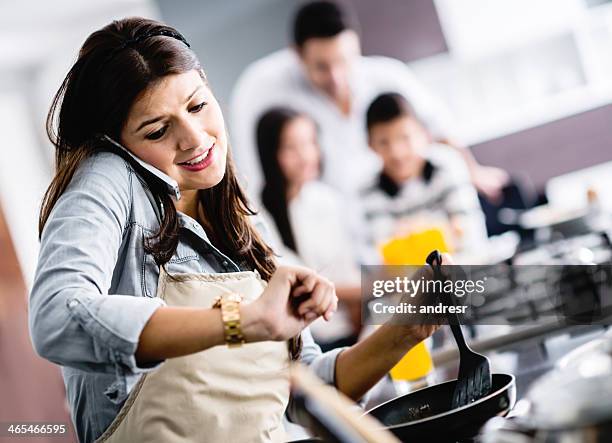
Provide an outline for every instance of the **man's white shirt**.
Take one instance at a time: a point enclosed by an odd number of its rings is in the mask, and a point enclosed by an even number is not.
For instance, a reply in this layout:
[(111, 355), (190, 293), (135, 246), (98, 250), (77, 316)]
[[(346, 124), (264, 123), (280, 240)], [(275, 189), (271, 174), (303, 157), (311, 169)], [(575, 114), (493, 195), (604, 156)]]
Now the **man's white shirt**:
[(312, 86), (304, 72), (297, 54), (291, 49), (283, 49), (258, 60), (248, 67), (238, 81), (231, 102), (230, 140), (241, 179), (251, 198), (259, 199), (263, 180), (256, 142), (256, 128), (259, 118), (272, 107), (285, 106), (313, 117), (319, 128), (319, 139), (323, 156), (322, 180), (343, 193), (355, 193), (373, 178), (380, 169), (380, 159), (368, 148), (365, 117), (367, 109), (372, 101), (379, 95), (386, 92), (398, 92), (406, 97), (421, 120), (435, 136), (443, 136), (450, 132), (451, 119), (446, 108), (429, 93), (405, 64), (397, 60), (384, 57), (370, 57), (360, 56), (353, 64), (350, 81), (353, 100), (350, 115), (344, 115), (327, 96)]

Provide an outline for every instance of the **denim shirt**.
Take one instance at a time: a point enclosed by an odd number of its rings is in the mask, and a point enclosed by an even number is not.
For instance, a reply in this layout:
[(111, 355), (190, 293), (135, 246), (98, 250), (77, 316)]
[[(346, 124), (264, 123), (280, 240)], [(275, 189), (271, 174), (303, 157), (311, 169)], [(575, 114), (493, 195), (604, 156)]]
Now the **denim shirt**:
[[(39, 355), (61, 366), (72, 418), (80, 442), (91, 442), (100, 436), (116, 416), (131, 390), (144, 372), (155, 370), (162, 362), (144, 366), (138, 366), (135, 355), (140, 334), (154, 311), (165, 304), (156, 294), (159, 269), (152, 256), (144, 251), (144, 239), (157, 232), (159, 221), (152, 195), (141, 176), (128, 161), (111, 152), (100, 152), (86, 159), (77, 170), (68, 187), (56, 203), (43, 230), (39, 258), (33, 286), (29, 298), (29, 327), (34, 347)], [(178, 212), (180, 230), (177, 251), (166, 266), (169, 273), (219, 273), (245, 270), (212, 245), (201, 225), (186, 214)], [(334, 383), (335, 361), (342, 347), (323, 354), (306, 328), (302, 333), (303, 341), (302, 361), (327, 383)], [(301, 422), (290, 399), (287, 413), (290, 420)]]

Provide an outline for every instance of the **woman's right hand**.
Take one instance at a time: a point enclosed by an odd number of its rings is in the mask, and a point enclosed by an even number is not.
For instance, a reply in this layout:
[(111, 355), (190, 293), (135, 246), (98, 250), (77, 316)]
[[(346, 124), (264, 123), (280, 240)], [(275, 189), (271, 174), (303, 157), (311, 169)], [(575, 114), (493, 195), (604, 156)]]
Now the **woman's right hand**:
[[(305, 327), (322, 315), (328, 321), (337, 309), (338, 301), (333, 283), (308, 268), (280, 266), (273, 275), (261, 296), (255, 302), (242, 306), (243, 332), (247, 342), (270, 340), (282, 341), (298, 335)], [(296, 306), (294, 301), (299, 298), (300, 304)]]

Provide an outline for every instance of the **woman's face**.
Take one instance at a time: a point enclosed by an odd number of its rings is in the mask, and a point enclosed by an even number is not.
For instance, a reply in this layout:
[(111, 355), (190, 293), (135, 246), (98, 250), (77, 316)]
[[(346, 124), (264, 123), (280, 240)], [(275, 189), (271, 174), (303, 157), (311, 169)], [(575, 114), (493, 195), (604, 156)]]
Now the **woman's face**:
[(227, 139), (223, 117), (218, 103), (196, 69), (186, 73), (168, 75), (152, 85), (139, 95), (133, 104), (121, 133), (121, 141), (130, 151), (143, 160), (159, 169), (175, 180), (183, 191), (209, 188), (219, 183), (223, 177), (226, 167)]
[(290, 184), (300, 186), (308, 182), (318, 178), (320, 170), (320, 152), (317, 140), (317, 134), (316, 127), (313, 121), (306, 117), (300, 116), (289, 121), (282, 130), (278, 155), (278, 159), (281, 170), (286, 179)]

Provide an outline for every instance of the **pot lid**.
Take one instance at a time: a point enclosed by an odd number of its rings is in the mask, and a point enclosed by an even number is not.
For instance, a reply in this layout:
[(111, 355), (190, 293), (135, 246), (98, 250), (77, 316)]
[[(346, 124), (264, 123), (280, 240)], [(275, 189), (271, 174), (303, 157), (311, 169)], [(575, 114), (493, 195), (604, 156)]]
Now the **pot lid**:
[(603, 338), (597, 339), (582, 346), (573, 351), (561, 360), (556, 368), (541, 377), (532, 386), (527, 395), (530, 405), (530, 418), (535, 426), (541, 429), (566, 429), (590, 425), (612, 420), (612, 334), (610, 330)]

